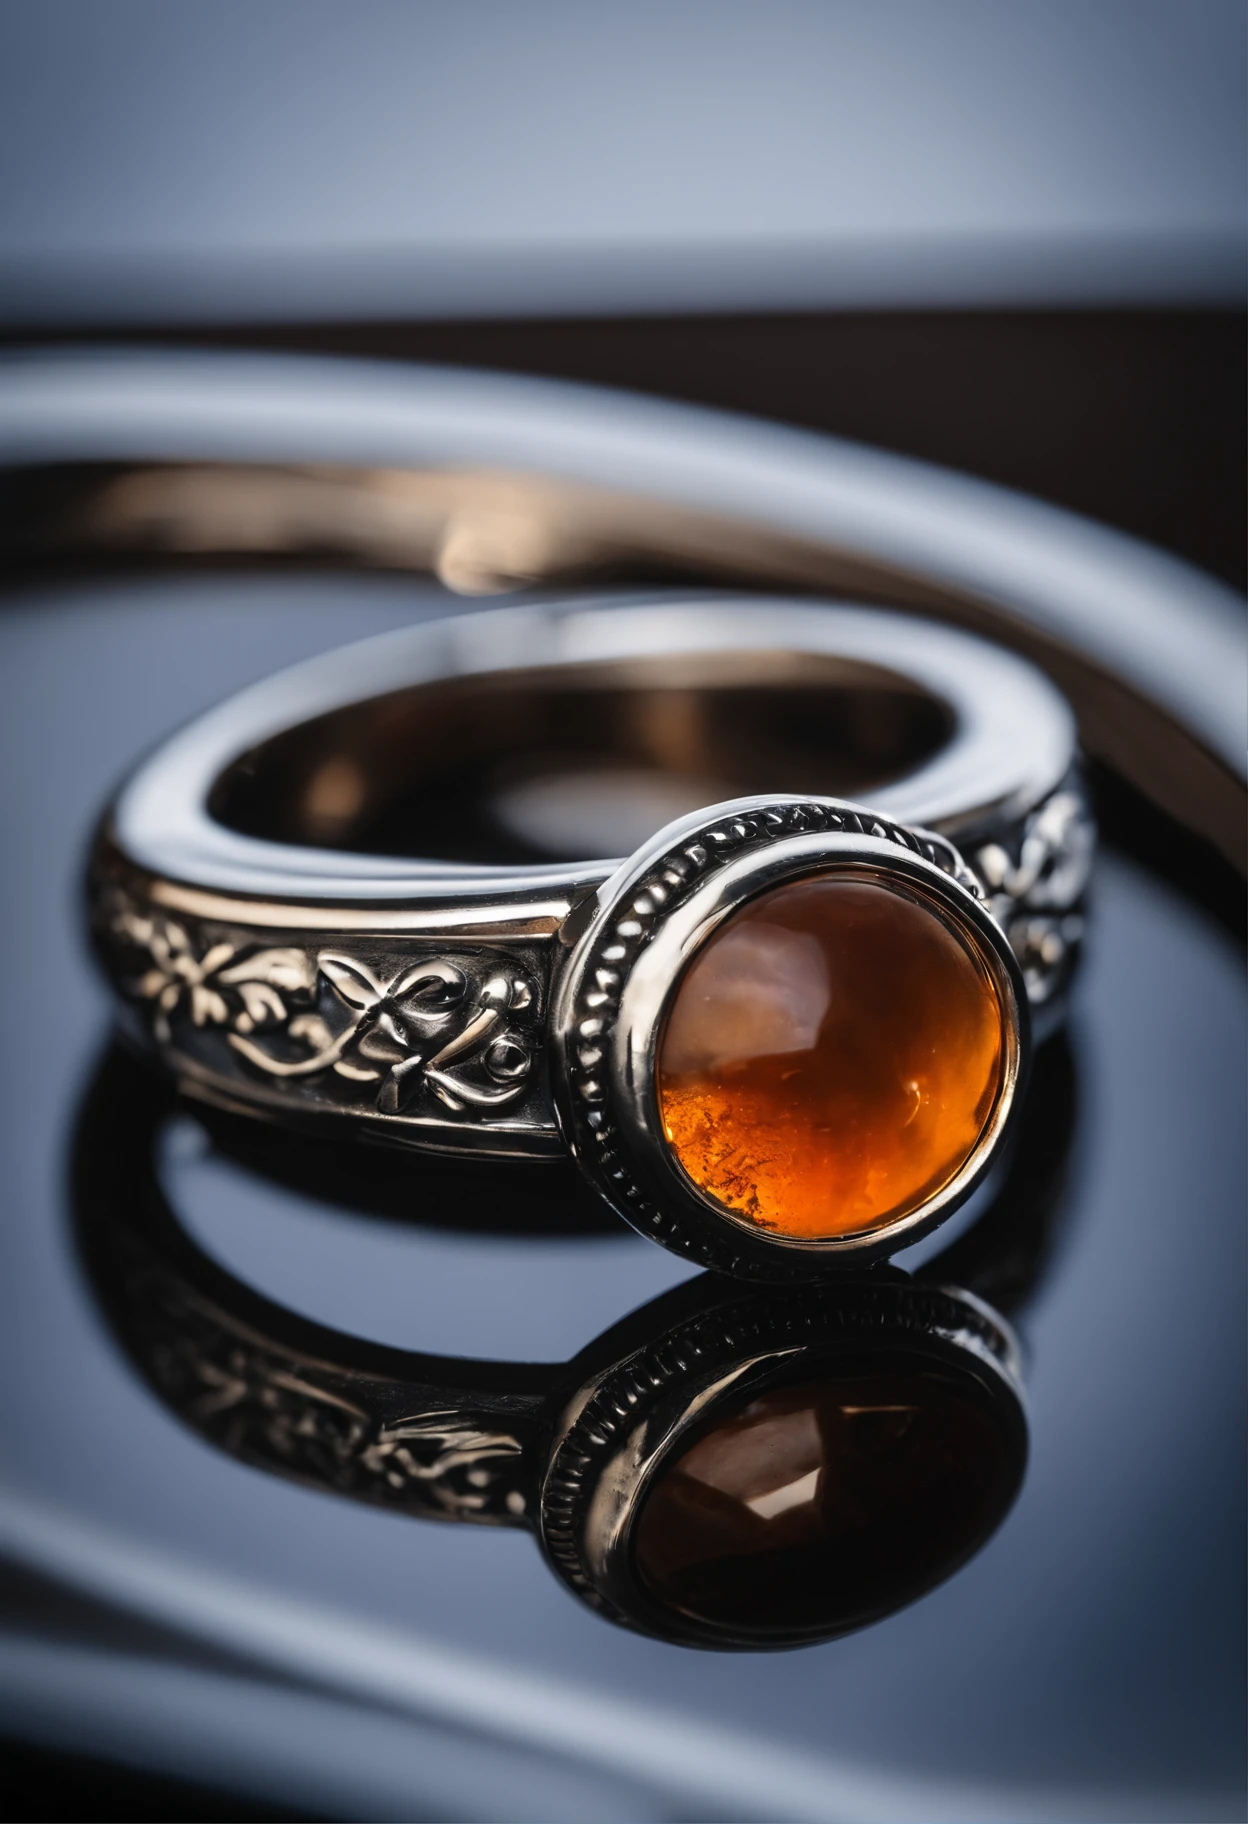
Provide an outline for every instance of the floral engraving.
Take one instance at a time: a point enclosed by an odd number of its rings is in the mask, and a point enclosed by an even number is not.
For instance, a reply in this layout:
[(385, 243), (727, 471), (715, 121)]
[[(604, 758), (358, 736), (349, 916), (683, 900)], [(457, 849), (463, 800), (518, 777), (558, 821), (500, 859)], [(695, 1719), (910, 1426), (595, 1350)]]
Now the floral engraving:
[[(289, 993), (307, 992), (313, 984), (305, 955), (296, 949), (266, 949), (237, 962), (236, 946), (223, 942), (212, 945), (198, 958), (183, 927), (172, 920), (156, 920), (124, 912), (119, 918), (120, 934), (150, 954), (151, 966), (132, 986), (137, 997), (154, 1002), (153, 1030), (162, 1042), (170, 1041), (172, 1016), (179, 1011), (188, 1012), (195, 1026), (235, 1024), (237, 1031), (245, 1033), (268, 1020), (284, 1020), (287, 1012), (279, 990)], [(237, 1004), (232, 1008), (224, 990), (237, 990)]]
[(203, 1031), (219, 1029), (231, 1051), (253, 1071), (276, 1080), (336, 1078), (371, 1097), (381, 1114), (404, 1114), (425, 1095), (453, 1114), (484, 1113), (512, 1104), (529, 1089), (536, 1047), (531, 1029), (537, 998), (531, 976), (508, 958), (452, 960), (434, 955), (409, 959), (390, 969), (340, 950), (263, 947), (220, 939), (195, 945), (182, 923), (122, 906), (112, 919), (112, 934), (127, 949), (142, 951), (146, 967), (124, 982), (131, 997), (150, 1008), (153, 1037), (164, 1046), (174, 1045), (179, 1022)]
[(1080, 906), (1090, 878), (1096, 842), (1095, 826), (1082, 792), (1068, 788), (1056, 792), (1027, 817), (1013, 845), (995, 842), (980, 846), (971, 862), (986, 887), (988, 906), (1004, 930), (1019, 961), (1033, 1006), (1047, 1001), (1064, 982), (1084, 930)]

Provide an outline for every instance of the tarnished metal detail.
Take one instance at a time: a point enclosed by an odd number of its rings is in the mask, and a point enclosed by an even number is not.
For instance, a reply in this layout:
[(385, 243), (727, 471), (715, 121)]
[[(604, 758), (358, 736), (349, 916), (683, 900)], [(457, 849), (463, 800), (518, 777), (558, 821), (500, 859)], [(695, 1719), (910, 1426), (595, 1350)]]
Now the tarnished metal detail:
[(1068, 985), (1084, 930), (1083, 907), (1095, 854), (1096, 828), (1081, 780), (1074, 774), (1018, 825), (975, 847), (968, 858), (985, 891), (990, 909), (1005, 931), (1022, 967), (1030, 1000), (1037, 1009), (1048, 1004)]
[(282, 1107), (310, 1115), (345, 1114), (394, 1128), (397, 1136), (434, 1144), (444, 1132), (454, 1143), (466, 1128), (487, 1145), (491, 1136), (557, 1139), (539, 1071), (544, 973), (539, 958), (504, 950), (427, 944), (326, 933), (329, 942), (263, 941), (245, 926), (173, 917), (117, 887), (97, 900), (96, 938), (111, 974), (157, 1050), (189, 1086), (246, 1102), (267, 1102), (277, 1094)]

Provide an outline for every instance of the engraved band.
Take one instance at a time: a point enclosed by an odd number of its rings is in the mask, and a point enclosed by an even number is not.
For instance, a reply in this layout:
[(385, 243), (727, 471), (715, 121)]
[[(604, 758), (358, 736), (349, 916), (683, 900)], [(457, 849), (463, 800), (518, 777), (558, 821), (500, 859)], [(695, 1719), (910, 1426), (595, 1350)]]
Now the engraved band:
[[(333, 652), (244, 692), (167, 742), (123, 787), (101, 826), (91, 873), (96, 944), (136, 1032), (199, 1098), (286, 1122), (336, 1124), (423, 1149), (542, 1159), (570, 1151), (617, 1211), (657, 1241), (731, 1273), (784, 1277), (895, 1249), (946, 1217), (983, 1177), (1025, 1080), (1032, 1016), (1044, 1033), (1059, 1016), (1078, 946), (1094, 834), (1078, 775), (1073, 720), (1058, 692), (1026, 662), (962, 633), (890, 612), (781, 602), (648, 598), (458, 615)], [(665, 996), (691, 949), (755, 894), (827, 870), (896, 887), (954, 931), (1003, 1009), (1003, 1075), (980, 1138), (942, 1187), (896, 1223), (811, 1244), (752, 1231), (676, 1171), (650, 1088)], [(551, 807), (578, 823), (606, 842), (622, 776), (629, 841), (666, 825), (627, 861), (554, 860)], [(731, 798), (669, 821), (655, 807), (704, 803)], [(824, 793), (846, 779), (856, 801)]]

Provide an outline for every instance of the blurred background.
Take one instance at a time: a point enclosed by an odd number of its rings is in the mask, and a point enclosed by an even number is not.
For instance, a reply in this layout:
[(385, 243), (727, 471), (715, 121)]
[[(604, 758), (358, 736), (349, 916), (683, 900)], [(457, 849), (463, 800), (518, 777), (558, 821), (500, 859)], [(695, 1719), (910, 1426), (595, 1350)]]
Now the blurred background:
[[(763, 1660), (690, 1655), (609, 1631), (555, 1589), (527, 1539), (421, 1526), (276, 1483), (214, 1454), (159, 1411), (111, 1345), (75, 1265), (66, 1216), (69, 1137), (109, 1023), (80, 938), (80, 867), (94, 816), (116, 777), (172, 726), (293, 657), (459, 605), (473, 574), (397, 562), (371, 578), (316, 560), (276, 577), (250, 554), (228, 575), (185, 551), (169, 570), (56, 542), (77, 473), (50, 426), (43, 455), (5, 476), (0, 708), (7, 996), (0, 1124), (13, 1215), (2, 1238), (0, 1346), (11, 1395), (0, 1452), (0, 1795), (11, 1817), (544, 1816), (677, 1819), (1230, 1818), (1242, 1815), (1243, 885), (1160, 821), (1150, 844), (1108, 771), (1098, 781), (1110, 839), (1075, 1046), (1081, 1088), (1063, 1252), (1027, 1322), (1034, 1456), (1021, 1506), (980, 1560), (918, 1607), (847, 1643)], [(344, 356), (586, 381), (819, 431), (985, 478), (1114, 527), (1215, 579), (1232, 620), (1245, 583), (1248, 23), (1233, 0), (845, 0), (589, 5), (542, 0), (43, 0), (0, 4), (0, 444), (40, 445), (5, 386), (37, 357), (90, 348)], [(165, 1166), (189, 1228), (243, 1278), (318, 1319), (399, 1345), (561, 1359), (672, 1279), (672, 1261), (630, 1235), (505, 1243), (368, 1223), (274, 1190), (213, 1152), (192, 1120), (174, 1129)], [(229, 1658), (187, 1594), (282, 1647)], [(618, 401), (587, 401), (611, 435), (632, 435)], [(1205, 586), (1168, 570), (1178, 622)], [(301, 1672), (302, 1640), (341, 1674)]]
[(596, 380), (767, 415), (946, 462), (1065, 503), (1178, 551), (1242, 585), (1244, 571), (1245, 9), (1228, 0), (1049, 0), (1044, 6), (917, 0), (601, 6), (474, 0), (452, 7), (407, 0), (258, 0), (169, 7), (158, 0), (49, 0), (0, 7), (0, 332), (7, 338), (156, 338), (396, 355)]

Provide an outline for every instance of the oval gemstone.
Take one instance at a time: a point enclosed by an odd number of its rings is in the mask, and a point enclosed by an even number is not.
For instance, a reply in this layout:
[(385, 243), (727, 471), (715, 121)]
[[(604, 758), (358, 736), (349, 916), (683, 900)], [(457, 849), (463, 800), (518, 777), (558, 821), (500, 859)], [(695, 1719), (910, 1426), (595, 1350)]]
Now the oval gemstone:
[(677, 985), (659, 1045), (658, 1090), (662, 1121), (675, 1156), (693, 1182), (732, 1213), (768, 1232), (808, 1239), (873, 1231), (915, 1210), (954, 1178), (975, 1149), (1000, 1090), (1005, 1052), (1002, 1008), (992, 981), (971, 947), (926, 902), (884, 882), (828, 873), (762, 893), (724, 923), (697, 953)]
[(688, 1618), (756, 1635), (824, 1637), (891, 1613), (950, 1574), (994, 1530), (1017, 1490), (1025, 1449), (1021, 1427), (1009, 1425), (972, 1378), (896, 1361), (766, 1392), (715, 1425), (660, 1475), (637, 1517), (633, 1558), (642, 1581), (662, 1603)]

